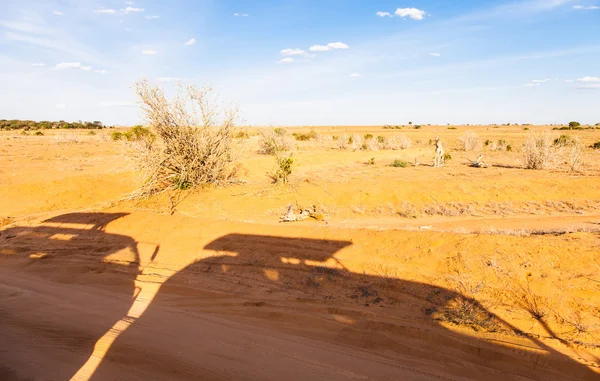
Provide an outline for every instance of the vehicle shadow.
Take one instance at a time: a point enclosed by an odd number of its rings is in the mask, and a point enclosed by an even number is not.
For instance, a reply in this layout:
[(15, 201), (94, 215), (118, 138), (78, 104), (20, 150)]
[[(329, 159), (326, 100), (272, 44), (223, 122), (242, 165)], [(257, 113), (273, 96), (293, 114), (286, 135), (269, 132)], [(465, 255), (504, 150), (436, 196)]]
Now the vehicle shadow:
[[(487, 310), (477, 301), (455, 291), (421, 282), (362, 274), (350, 271), (334, 255), (353, 243), (344, 241), (246, 234), (227, 234), (205, 245), (204, 250), (213, 251), (214, 255), (195, 262), (179, 271), (164, 282), (154, 300), (155, 305), (176, 303), (188, 307), (201, 304), (207, 289), (235, 296), (239, 302), (227, 308), (231, 314), (257, 318), (266, 317), (285, 326), (285, 313), (270, 305), (270, 299), (275, 305), (287, 299), (296, 308), (305, 308), (312, 313), (333, 315), (338, 321), (319, 332), (317, 339), (327, 339), (357, 348), (393, 352), (397, 356), (412, 356), (438, 364), (447, 364), (454, 376), (477, 380), (598, 380), (600, 376), (585, 366), (560, 353), (532, 336), (525, 339), (530, 348), (538, 348), (536, 353), (452, 331), (440, 325), (439, 315), (452, 321), (456, 305), (469, 306), (472, 316), (476, 316), (493, 330), (523, 336), (521, 332)], [(406, 322), (395, 325), (375, 317), (381, 308), (370, 313), (360, 313), (362, 307), (375, 308), (383, 304), (394, 307), (393, 311), (419, 321), (414, 327), (405, 327)], [(130, 354), (127, 340), (136, 341), (135, 325), (117, 340), (105, 360), (119, 363)], [(151, 306), (139, 320), (139, 324), (150, 327), (161, 323), (160, 314)], [(293, 331), (311, 337), (310, 330), (325, 323), (318, 317), (304, 331), (293, 318), (290, 322)], [(210, 356), (218, 349), (208, 346), (195, 355), (202, 359)], [(176, 379), (192, 379), (197, 376), (193, 369), (181, 370), (183, 377)], [(99, 368), (96, 380), (109, 379)], [(190, 331), (190, 337), (198, 338), (203, 336), (199, 330), (197, 335)], [(253, 361), (253, 354), (245, 353), (246, 361)], [(187, 344), (179, 342), (181, 351), (185, 350)], [(422, 321), (426, 322), (428, 328), (422, 329)], [(411, 345), (406, 342), (416, 340), (417, 345)], [(265, 372), (263, 379), (271, 379)], [(148, 361), (146, 367), (154, 367)], [(136, 362), (143, 361), (136, 356)]]
[[(140, 259), (137, 242), (129, 236), (105, 232), (105, 228), (110, 223), (128, 215), (128, 213), (68, 213), (51, 218), (34, 227), (20, 226), (9, 227), (0, 230), (0, 267), (10, 274), (26, 273), (41, 276), (54, 282), (75, 287), (91, 284), (103, 284), (109, 293), (119, 295), (134, 295), (136, 291), (134, 281), (139, 271)], [(83, 322), (88, 316), (82, 306), (72, 306), (61, 300), (61, 295), (54, 295), (43, 287), (36, 291), (42, 296), (34, 299), (29, 291), (13, 291), (6, 295), (0, 294), (0, 366), (0, 378), (5, 381), (38, 379), (28, 373), (36, 370), (21, 353), (35, 353), (39, 363), (45, 358), (49, 363), (56, 361), (56, 365), (47, 371), (42, 379), (69, 380), (86, 359), (90, 357), (99, 338), (128, 313), (132, 303), (128, 298), (113, 298), (109, 308), (105, 309), (97, 300), (82, 299), (88, 309), (99, 309), (98, 319), (83, 330), (72, 322)], [(13, 330), (24, 326), (28, 327), (27, 338), (17, 337)], [(118, 261), (109, 260), (112, 254), (121, 253)], [(71, 368), (60, 365), (61, 361), (74, 364)], [(13, 287), (2, 282), (0, 286)]]
[[(166, 323), (161, 305), (191, 306), (200, 303), (211, 292), (220, 295), (219, 304), (231, 297), (237, 302), (231, 305), (231, 314), (256, 317), (261, 315), (260, 309), (268, 309), (267, 314), (286, 320), (269, 302), (283, 303), (287, 300), (298, 309), (307, 308), (306, 315), (328, 313), (338, 319), (333, 325), (315, 317), (315, 324), (328, 324), (323, 337), (352, 347), (379, 351), (391, 359), (409, 356), (445, 367), (453, 376), (476, 380), (599, 380), (598, 374), (533, 337), (526, 338), (536, 352), (451, 331), (440, 324), (440, 315), (452, 320), (453, 306), (467, 305), (494, 329), (518, 335), (522, 333), (481, 306), (479, 302), (455, 291), (421, 282), (410, 281), (391, 276), (376, 276), (349, 271), (335, 254), (352, 245), (350, 241), (273, 236), (253, 234), (227, 234), (205, 245), (202, 250), (213, 254), (172, 273), (159, 282), (138, 282), (145, 266), (151, 269), (158, 249), (142, 258), (137, 241), (130, 237), (105, 231), (107, 224), (127, 214), (73, 213), (54, 217), (35, 227), (12, 227), (0, 231), (0, 266), (41, 274), (53, 281), (85, 285), (89, 283), (108, 285), (118, 293), (132, 295), (131, 299), (114, 299), (111, 306), (84, 330), (76, 331), (68, 322), (85, 318), (81, 308), (57, 305), (54, 316), (45, 316), (43, 322), (31, 321), (28, 325), (38, 327), (40, 336), (47, 334), (47, 324), (60, 334), (45, 338), (66, 351), (78, 353), (71, 367), (57, 367), (47, 379), (66, 380), (115, 380), (162, 379), (167, 375), (171, 380), (218, 379), (219, 365), (209, 361), (220, 349), (204, 340), (203, 333), (193, 326), (188, 327), (183, 340), (169, 341), (169, 358), (159, 358), (152, 348), (131, 348), (140, 337), (161, 346), (161, 336), (147, 336), (148, 331), (159, 335)], [(0, 351), (0, 374), (28, 374), (21, 367), (27, 366), (17, 354)], [(9, 301), (2, 308), (2, 324), (23, 324), (17, 309), (24, 305)], [(400, 325), (378, 317), (382, 305), (405, 319)], [(246, 379), (241, 359), (231, 358), (229, 364), (238, 371), (233, 379)], [(60, 356), (60, 352), (49, 346), (45, 349), (35, 348), (41, 356)], [(308, 327), (294, 326), (296, 333), (310, 335)], [(101, 302), (89, 301), (85, 308), (104, 308)], [(110, 261), (111, 255), (124, 250), (131, 254), (120, 255), (118, 261)], [(268, 365), (258, 379), (271, 379)], [(177, 362), (177, 354), (192, 356), (187, 362)], [(244, 360), (251, 363), (255, 358), (253, 353), (245, 353)], [(169, 361), (177, 365), (175, 372), (163, 363)], [(217, 376), (209, 377), (206, 371), (214, 371)], [(411, 319), (418, 322), (413, 326), (408, 323)], [(203, 342), (201, 349), (193, 344)], [(130, 373), (135, 369), (144, 373)], [(276, 364), (279, 358), (270, 358)]]

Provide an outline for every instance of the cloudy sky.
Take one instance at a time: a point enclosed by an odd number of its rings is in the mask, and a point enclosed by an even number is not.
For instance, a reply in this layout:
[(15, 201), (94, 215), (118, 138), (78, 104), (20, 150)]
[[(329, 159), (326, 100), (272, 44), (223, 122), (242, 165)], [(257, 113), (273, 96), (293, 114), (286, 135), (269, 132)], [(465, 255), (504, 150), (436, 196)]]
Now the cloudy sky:
[(237, 103), (247, 124), (309, 125), (340, 124), (455, 123), (564, 123), (574, 119), (584, 123), (600, 123), (600, 0), (518, 0), (512, 1), (484, 0), (372, 0), (368, 1), (314, 0), (138, 0), (2, 0), (0, 19), (0, 118), (43, 120), (100, 120), (107, 124), (133, 124), (142, 122), (132, 84), (144, 77), (171, 92), (176, 82), (214, 85), (224, 99)]

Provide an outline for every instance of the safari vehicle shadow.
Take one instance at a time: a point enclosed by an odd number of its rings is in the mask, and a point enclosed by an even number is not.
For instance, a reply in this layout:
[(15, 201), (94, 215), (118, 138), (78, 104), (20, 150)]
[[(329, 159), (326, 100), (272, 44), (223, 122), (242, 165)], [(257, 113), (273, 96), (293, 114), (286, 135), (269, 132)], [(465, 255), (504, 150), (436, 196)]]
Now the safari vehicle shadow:
[[(106, 225), (126, 214), (75, 213), (55, 217), (36, 227), (11, 227), (0, 232), (0, 262), (25, 271), (44, 271), (54, 260), (61, 265), (61, 274), (49, 276), (61, 281), (64, 276), (77, 283), (77, 275), (84, 271), (96, 273), (95, 283), (119, 275), (118, 292), (133, 295), (133, 301), (124, 299), (102, 317), (102, 322), (84, 332), (72, 332), (67, 322), (53, 329), (65, 332), (70, 339), (52, 338), (67, 349), (80, 354), (72, 369), (61, 369), (50, 378), (60, 380), (95, 380), (148, 379), (148, 374), (160, 375), (166, 360), (159, 357), (148, 348), (135, 348), (141, 354), (131, 350), (131, 343), (149, 331), (159, 333), (166, 322), (159, 306), (177, 301), (180, 306), (197, 304), (210, 290), (244, 300), (238, 308), (269, 308), (269, 301), (303, 301), (295, 308), (311, 307), (320, 311), (341, 310), (357, 311), (367, 304), (373, 307), (384, 304), (394, 313), (427, 323), (429, 328), (416, 330), (405, 324), (395, 325), (377, 318), (378, 311), (374, 311), (365, 318), (349, 319), (346, 326), (330, 325), (337, 340), (352, 347), (375, 349), (382, 344), (388, 357), (410, 357), (446, 365), (454, 375), (477, 380), (599, 380), (598, 374), (533, 338), (528, 338), (531, 347), (539, 348), (534, 356), (531, 351), (454, 332), (441, 326), (436, 316), (452, 314), (452, 306), (461, 303), (475, 309), (475, 314), (499, 329), (521, 333), (488, 311), (475, 300), (451, 290), (421, 282), (357, 273), (349, 270), (334, 255), (354, 243), (346, 241), (246, 234), (227, 234), (205, 245), (202, 249), (215, 253), (191, 264), (155, 285), (146, 305), (133, 316), (137, 302), (135, 280), (141, 273), (138, 243), (131, 237), (105, 232)], [(200, 331), (192, 326), (183, 341), (172, 343), (168, 350), (173, 356), (193, 350), (193, 365), (179, 363), (177, 372), (168, 377), (173, 380), (203, 379), (205, 371), (219, 372), (218, 365), (213, 365), (207, 359), (218, 350), (205, 343), (201, 352), (193, 343), (204, 340)], [(118, 250), (130, 250), (132, 256), (130, 261), (107, 264), (106, 259)], [(112, 331), (114, 341), (97, 354), (99, 344)], [(3, 322), (17, 322), (20, 318), (17, 310), (7, 314)], [(240, 367), (253, 356), (249, 353), (246, 360), (231, 358), (231, 365)], [(146, 375), (130, 373), (135, 369), (143, 369)], [(81, 370), (91, 364), (91, 370), (82, 375)], [(122, 369), (122, 374), (115, 377), (114, 369)], [(73, 320), (80, 309), (73, 309)], [(119, 334), (114, 335), (115, 327), (120, 327)], [(81, 282), (89, 281), (89, 277), (82, 277)], [(45, 321), (52, 321), (52, 316), (46, 316)], [(39, 332), (44, 333), (43, 322)]]
[[(237, 306), (231, 306), (230, 313), (254, 318), (264, 316), (286, 320), (276, 306), (271, 306), (269, 300), (277, 303), (300, 301), (294, 308), (305, 308), (313, 313), (332, 311), (342, 315), (345, 309), (356, 312), (356, 307), (386, 305), (394, 307), (393, 311), (426, 322), (431, 329), (417, 330), (400, 324), (396, 326), (377, 318), (378, 311), (373, 311), (374, 319), (348, 319), (347, 325), (340, 329), (340, 324), (329, 324), (334, 341), (359, 348), (377, 349), (400, 356), (411, 356), (438, 364), (448, 364), (456, 376), (479, 380), (599, 380), (599, 375), (533, 337), (526, 338), (529, 346), (545, 354), (538, 354), (452, 331), (441, 326), (437, 317), (442, 315), (452, 321), (456, 304), (467, 305), (472, 309), (471, 313), (493, 329), (519, 335), (524, 334), (487, 310), (478, 302), (457, 292), (425, 283), (380, 276), (367, 275), (350, 271), (334, 256), (338, 252), (354, 244), (348, 241), (245, 234), (227, 234), (205, 245), (204, 249), (216, 254), (191, 264), (170, 277), (162, 286), (154, 301), (154, 307), (162, 302), (190, 306), (205, 298), (207, 289), (235, 296), (236, 300), (241, 299)], [(128, 335), (134, 341), (135, 325), (117, 340), (106, 360), (119, 363), (126, 354)], [(151, 305), (139, 322), (149, 327), (161, 321)], [(292, 318), (293, 331), (302, 334), (302, 327)], [(210, 351), (196, 354), (200, 359), (211, 355)], [(322, 318), (315, 318), (313, 324), (324, 325)], [(104, 380), (101, 368), (95, 380)], [(310, 332), (315, 326), (308, 326), (304, 332)], [(416, 345), (408, 343), (418, 338)], [(181, 351), (186, 345), (181, 342)], [(198, 337), (191, 332), (190, 337)]]
[[(40, 276), (61, 284), (85, 285), (91, 282), (98, 284), (106, 283), (115, 294), (131, 295), (135, 293), (134, 281), (137, 275), (139, 266), (139, 255), (137, 242), (129, 236), (105, 232), (105, 228), (109, 223), (128, 215), (128, 213), (68, 213), (51, 218), (34, 227), (22, 226), (8, 227), (0, 230), (0, 266), (11, 274), (24, 272)], [(115, 298), (110, 309), (102, 310), (101, 319), (83, 330), (73, 326), (72, 321), (86, 321), (85, 309), (81, 306), (55, 305), (44, 305), (45, 300), (33, 299), (30, 303), (26, 298), (28, 293), (23, 293), (24, 299), (17, 297), (3, 299), (0, 306), (0, 379), (5, 381), (37, 379), (26, 374), (34, 368), (19, 352), (36, 351), (40, 344), (35, 344), (36, 340), (42, 343), (48, 341), (47, 347), (38, 354), (42, 357), (48, 356), (56, 358), (56, 366), (44, 375), (44, 379), (69, 380), (86, 359), (91, 355), (97, 340), (127, 313), (131, 305), (131, 300)], [(11, 328), (27, 325), (34, 333), (33, 337), (16, 339), (11, 336)], [(129, 253), (126, 261), (112, 262), (107, 260), (111, 255), (123, 250)], [(73, 368), (58, 365), (60, 358), (75, 363)], [(99, 308), (94, 300), (86, 300), (86, 307)], [(55, 314), (44, 314), (51, 309)], [(24, 305), (29, 313), (23, 313)]]

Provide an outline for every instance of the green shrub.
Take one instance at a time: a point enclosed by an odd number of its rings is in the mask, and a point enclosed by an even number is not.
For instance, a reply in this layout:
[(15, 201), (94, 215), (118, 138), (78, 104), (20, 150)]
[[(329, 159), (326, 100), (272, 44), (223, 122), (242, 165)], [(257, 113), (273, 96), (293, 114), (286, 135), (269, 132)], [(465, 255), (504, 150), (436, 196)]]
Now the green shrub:
[(455, 127), (449, 127), (446, 129), (451, 130), (457, 130), (457, 128)]
[(123, 135), (122, 133), (117, 131), (113, 131), (111, 134), (111, 139), (114, 141), (122, 140), (123, 139)]
[(88, 135), (92, 135), (92, 136), (96, 135), (96, 132), (94, 130), (90, 130), (88, 133)]
[(508, 144), (506, 147), (506, 151), (510, 152), (511, 150), (512, 152), (512, 148), (511, 144)]
[(273, 131), (276, 134), (282, 136), (287, 134), (287, 132), (284, 128), (278, 127), (276, 128), (274, 128)]
[(579, 122), (575, 121), (570, 121), (568, 125), (570, 129), (576, 129), (582, 125)]
[(293, 135), (297, 141), (308, 141), (312, 139), (316, 139), (317, 137), (317, 133), (313, 130), (309, 131), (311, 132), (305, 133), (294, 133)]
[(276, 156), (276, 166), (274, 171), (269, 175), (274, 183), (287, 183), (292, 172), (292, 168), (294, 161), (292, 153), (288, 156)]
[(367, 162), (366, 164), (369, 165), (375, 165), (375, 157), (371, 157)]
[(600, 141), (599, 141), (597, 142), (596, 142), (590, 146), (591, 148), (596, 150), (600, 149)]
[(420, 125), (416, 125), (415, 124), (414, 129), (420, 129), (423, 127)]
[(400, 159), (396, 159), (389, 165), (392, 167), (397, 167), (404, 168), (409, 166), (409, 164), (407, 161)]
[(487, 139), (484, 143), (485, 146), (489, 146), (492, 142), (491, 140)]
[(339, 137), (334, 135), (333, 137), (332, 135), (332, 140), (335, 141), (337, 141)]
[(528, 131), (529, 129), (530, 128), (526, 127), (522, 129), (525, 131)]
[(44, 136), (44, 133), (41, 131), (36, 131), (34, 135), (39, 136)]
[(150, 130), (150, 129), (144, 127), (140, 125), (133, 126), (130, 130), (123, 134), (124, 137), (129, 141), (138, 141), (143, 139), (154, 140), (154, 136)]
[(380, 145), (381, 144), (385, 143), (385, 137), (381, 136), (377, 136), (377, 141)]
[(247, 131), (241, 130), (237, 132), (234, 137), (238, 139), (246, 139), (250, 137), (249, 133)]
[(569, 135), (565, 135), (563, 134), (558, 138), (554, 140), (553, 145), (556, 146), (566, 147), (567, 146), (572, 146), (576, 144), (576, 139), (575, 139)]
[(371, 134), (365, 134), (364, 136), (364, 140), (369, 140), (373, 138), (373, 135)]
[(443, 157), (444, 159), (444, 161), (448, 161), (452, 159), (452, 157), (450, 153), (445, 153)]

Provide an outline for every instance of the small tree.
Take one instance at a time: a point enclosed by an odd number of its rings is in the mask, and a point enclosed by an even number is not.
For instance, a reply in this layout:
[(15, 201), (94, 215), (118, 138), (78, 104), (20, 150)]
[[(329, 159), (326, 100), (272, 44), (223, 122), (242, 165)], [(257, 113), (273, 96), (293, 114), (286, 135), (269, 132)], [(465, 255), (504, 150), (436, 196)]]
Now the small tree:
[(573, 121), (569, 122), (569, 129), (573, 129), (579, 127), (580, 127), (580, 123), (576, 121)]

